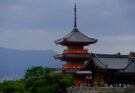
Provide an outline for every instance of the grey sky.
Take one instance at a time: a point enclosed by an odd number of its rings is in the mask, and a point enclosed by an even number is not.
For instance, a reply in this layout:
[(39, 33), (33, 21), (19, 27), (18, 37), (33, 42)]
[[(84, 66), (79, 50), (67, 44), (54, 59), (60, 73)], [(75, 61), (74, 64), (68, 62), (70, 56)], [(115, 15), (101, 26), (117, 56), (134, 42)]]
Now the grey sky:
[[(62, 50), (61, 46), (57, 46), (54, 44), (54, 40), (56, 40), (62, 37), (67, 34), (72, 30), (73, 26), (73, 10), (74, 0), (0, 0), (0, 46), (3, 47), (18, 49), (29, 50), (36, 50), (34, 49), (43, 50), (52, 49), (57, 51)], [(98, 42), (94, 45), (89, 46), (90, 51), (100, 53), (118, 53), (116, 52), (128, 53), (131, 51), (135, 51), (135, 0), (77, 0), (77, 5), (78, 9), (77, 11), (78, 17), (77, 15), (78, 21), (78, 29), (85, 34), (90, 37), (97, 38)]]

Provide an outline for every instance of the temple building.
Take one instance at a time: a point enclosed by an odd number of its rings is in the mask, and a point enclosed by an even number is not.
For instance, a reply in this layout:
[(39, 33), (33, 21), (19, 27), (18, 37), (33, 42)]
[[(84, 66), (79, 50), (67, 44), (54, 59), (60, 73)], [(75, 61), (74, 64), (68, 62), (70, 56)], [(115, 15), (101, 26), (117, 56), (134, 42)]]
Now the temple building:
[(112, 84), (124, 83), (129, 84), (134, 83), (135, 85), (135, 53), (133, 52), (132, 52), (128, 55), (121, 55), (120, 53), (114, 54), (99, 54), (87, 52), (89, 51), (83, 47), (88, 46), (94, 44), (97, 42), (97, 39), (92, 38), (87, 36), (80, 32), (77, 26), (76, 5), (75, 3), (74, 14), (74, 25), (73, 29), (69, 34), (62, 38), (55, 41), (55, 43), (67, 47), (67, 49), (63, 50), (63, 53), (54, 56), (55, 59), (58, 59), (63, 61), (67, 63), (65, 64), (63, 64), (62, 67), (62, 73), (66, 73), (71, 74), (73, 75), (75, 79), (74, 83), (76, 84), (74, 85), (80, 85), (82, 84), (96, 86), (103, 86), (105, 83)]

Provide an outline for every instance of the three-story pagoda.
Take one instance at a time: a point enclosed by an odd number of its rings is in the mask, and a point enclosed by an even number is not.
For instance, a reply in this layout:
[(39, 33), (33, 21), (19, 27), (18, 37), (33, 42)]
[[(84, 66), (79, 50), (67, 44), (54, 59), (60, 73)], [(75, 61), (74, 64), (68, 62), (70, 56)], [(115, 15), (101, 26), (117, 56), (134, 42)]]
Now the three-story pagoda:
[[(84, 47), (85, 46), (89, 46), (87, 45), (93, 44), (97, 42), (97, 39), (91, 38), (85, 35), (79, 31), (77, 27), (76, 14), (76, 5), (75, 3), (74, 14), (74, 27), (72, 31), (67, 35), (63, 38), (59, 39), (54, 42), (57, 44), (61, 44), (59, 45), (65, 46), (68, 48), (64, 50), (62, 54), (59, 54), (55, 56), (55, 59), (58, 59), (66, 62), (67, 63), (62, 65), (62, 69), (67, 71), (70, 70), (68, 71), (73, 70), (71, 71), (75, 70), (79, 72), (76, 72), (76, 74), (81, 74), (85, 73), (87, 74), (90, 72), (88, 71), (82, 71), (84, 72), (79, 71), (79, 70), (84, 67), (85, 63), (85, 61), (89, 60), (90, 59), (90, 55), (87, 48), (86, 50)], [(82, 81), (77, 81), (80, 82)]]

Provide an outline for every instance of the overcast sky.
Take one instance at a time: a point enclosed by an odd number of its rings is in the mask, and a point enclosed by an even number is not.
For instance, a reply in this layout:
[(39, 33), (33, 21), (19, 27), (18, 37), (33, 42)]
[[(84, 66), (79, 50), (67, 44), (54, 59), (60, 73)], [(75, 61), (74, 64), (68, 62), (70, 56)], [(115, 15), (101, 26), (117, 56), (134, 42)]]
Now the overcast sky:
[[(0, 47), (4, 47), (13, 49), (30, 50), (47, 50), (49, 49), (58, 51), (62, 51), (62, 46), (55, 46), (54, 41), (65, 36), (67, 34), (73, 29), (73, 16), (74, 0), (0, 0)], [(86, 48), (90, 49), (90, 51), (98, 53), (118, 53), (116, 52), (128, 53), (131, 51), (135, 51), (135, 0), (77, 0), (77, 5), (78, 9), (77, 10), (78, 26), (79, 30), (88, 36), (94, 38), (98, 39), (97, 43)]]

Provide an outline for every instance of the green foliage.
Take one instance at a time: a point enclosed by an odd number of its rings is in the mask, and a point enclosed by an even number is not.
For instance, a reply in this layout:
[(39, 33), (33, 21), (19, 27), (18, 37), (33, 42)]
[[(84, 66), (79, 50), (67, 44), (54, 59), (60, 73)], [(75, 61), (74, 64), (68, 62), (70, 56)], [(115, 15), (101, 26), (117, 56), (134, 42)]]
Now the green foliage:
[(2, 93), (2, 83), (0, 81), (0, 93)]
[(27, 90), (31, 91), (33, 93), (64, 93), (66, 89), (66, 87), (73, 85), (73, 79), (71, 75), (57, 74), (47, 74), (49, 75), (39, 76), (41, 77), (36, 77), (28, 78), (26, 81), (25, 85)]
[(73, 84), (73, 77), (71, 75), (65, 74), (55, 73), (51, 73), (49, 72), (53, 70), (50, 68), (46, 68), (39, 66), (35, 67), (32, 67), (27, 69), (25, 73), (25, 77), (19, 80), (16, 80), (4, 81), (0, 83), (0, 93), (65, 93), (65, 91), (68, 86), (72, 86)]
[(52, 68), (43, 67), (41, 66), (35, 66), (28, 68), (25, 72), (25, 73), (24, 77), (27, 78), (32, 77), (36, 77), (47, 74), (51, 71), (52, 71)]
[(15, 81), (5, 81), (1, 84), (0, 88), (1, 86), (0, 91), (1, 89), (1, 93), (23, 93), (24, 89), (24, 83), (20, 82), (22, 81), (17, 80)]

